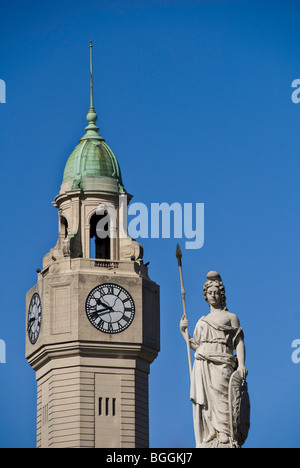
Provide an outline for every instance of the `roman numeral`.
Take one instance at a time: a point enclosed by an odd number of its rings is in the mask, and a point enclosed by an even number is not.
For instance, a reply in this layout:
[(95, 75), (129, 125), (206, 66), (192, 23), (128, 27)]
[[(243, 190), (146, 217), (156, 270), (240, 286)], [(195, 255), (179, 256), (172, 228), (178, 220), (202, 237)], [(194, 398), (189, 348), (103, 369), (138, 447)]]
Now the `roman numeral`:
[(111, 285), (107, 286), (106, 285), (107, 293), (105, 294), (110, 294), (114, 295), (114, 287)]
[(102, 329), (103, 328), (103, 324), (105, 323), (100, 317), (99, 320), (95, 323), (97, 323), (98, 328)]

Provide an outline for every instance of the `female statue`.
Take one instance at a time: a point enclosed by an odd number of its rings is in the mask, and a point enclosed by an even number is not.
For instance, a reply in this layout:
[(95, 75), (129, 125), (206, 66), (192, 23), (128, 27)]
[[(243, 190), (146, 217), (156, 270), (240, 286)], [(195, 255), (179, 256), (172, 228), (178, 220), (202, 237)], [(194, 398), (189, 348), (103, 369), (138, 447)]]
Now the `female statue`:
[[(210, 307), (209, 315), (202, 316), (196, 325), (193, 337), (187, 334), (188, 320), (182, 319), (180, 323), (180, 330), (185, 340), (187, 340), (191, 349), (195, 351), (195, 358), (191, 376), (190, 398), (193, 403), (193, 415), (196, 447), (215, 447), (228, 445), (233, 446), (240, 446), (247, 436), (249, 425), (249, 400), (245, 380), (247, 373), (245, 366), (245, 349), (242, 329), (237, 316), (227, 310), (226, 305), (225, 289), (220, 276), (217, 272), (212, 271), (207, 274), (207, 280), (203, 287), (204, 297)], [(231, 379), (234, 373), (236, 377), (231, 389)], [(246, 408), (241, 417), (241, 407), (246, 404)], [(232, 409), (232, 399), (235, 402)]]

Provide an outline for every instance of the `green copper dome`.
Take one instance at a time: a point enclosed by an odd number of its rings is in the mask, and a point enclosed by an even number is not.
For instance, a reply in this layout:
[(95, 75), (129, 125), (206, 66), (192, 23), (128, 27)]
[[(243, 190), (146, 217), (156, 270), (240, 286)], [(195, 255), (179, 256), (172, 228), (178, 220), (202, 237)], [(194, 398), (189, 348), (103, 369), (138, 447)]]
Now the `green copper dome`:
[(82, 140), (72, 153), (67, 162), (64, 173), (64, 181), (68, 179), (78, 179), (78, 177), (112, 177), (117, 179), (122, 184), (120, 171), (118, 163), (114, 154), (105, 141), (91, 140)]
[(64, 172), (62, 188), (63, 191), (75, 190), (80, 188), (85, 191), (93, 190), (120, 193), (125, 192), (122, 180), (120, 168), (116, 157), (111, 149), (102, 137), (98, 133), (99, 128), (95, 125), (97, 117), (93, 108), (90, 108), (87, 118), (89, 124), (86, 128), (86, 133), (81, 139), (78, 145), (71, 154), (66, 164)]

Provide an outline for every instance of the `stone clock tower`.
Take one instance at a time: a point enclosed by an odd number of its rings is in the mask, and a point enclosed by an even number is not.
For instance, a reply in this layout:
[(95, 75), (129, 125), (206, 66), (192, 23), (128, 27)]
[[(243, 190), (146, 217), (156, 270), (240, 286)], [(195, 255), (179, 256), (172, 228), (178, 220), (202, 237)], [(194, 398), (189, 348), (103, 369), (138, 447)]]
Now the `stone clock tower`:
[(67, 161), (60, 191), (53, 204), (58, 210), (58, 240), (56, 246), (44, 257), (42, 270), (38, 274), (37, 284), (26, 294), (26, 358), (36, 372), (37, 386), (37, 447), (137, 448), (149, 446), (148, 378), (150, 365), (157, 356), (160, 345), (159, 286), (149, 279), (147, 266), (143, 262), (142, 246), (129, 237), (122, 227), (130, 196), (125, 190), (118, 162), (113, 152), (98, 132), (97, 119), (93, 104), (92, 44), (91, 46), (91, 103), (87, 117), (88, 125), (85, 133)]

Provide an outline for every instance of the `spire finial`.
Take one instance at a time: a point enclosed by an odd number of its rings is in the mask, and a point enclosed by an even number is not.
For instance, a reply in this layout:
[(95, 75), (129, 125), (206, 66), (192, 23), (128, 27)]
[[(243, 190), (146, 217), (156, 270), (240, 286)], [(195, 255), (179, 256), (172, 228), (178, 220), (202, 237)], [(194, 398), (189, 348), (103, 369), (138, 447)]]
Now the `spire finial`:
[(90, 106), (89, 111), (87, 115), (88, 126), (85, 129), (87, 133), (86, 134), (82, 139), (87, 139), (91, 138), (98, 139), (104, 140), (103, 139), (98, 133), (99, 129), (96, 124), (97, 119), (97, 115), (94, 108), (93, 89), (93, 58), (92, 51), (93, 45), (91, 39), (90, 41), (90, 46), (89, 44), (90, 50)]
[(93, 101), (93, 58), (92, 51), (93, 47), (92, 40), (90, 42), (90, 79), (90, 108), (94, 108)]

